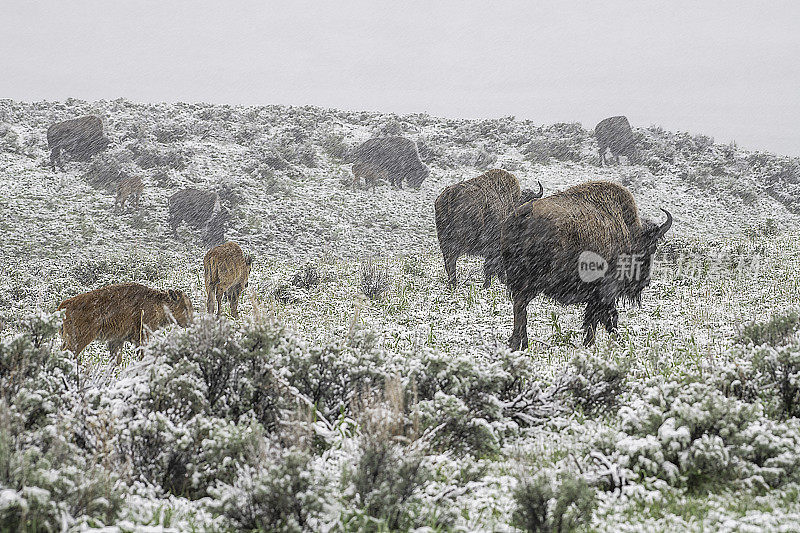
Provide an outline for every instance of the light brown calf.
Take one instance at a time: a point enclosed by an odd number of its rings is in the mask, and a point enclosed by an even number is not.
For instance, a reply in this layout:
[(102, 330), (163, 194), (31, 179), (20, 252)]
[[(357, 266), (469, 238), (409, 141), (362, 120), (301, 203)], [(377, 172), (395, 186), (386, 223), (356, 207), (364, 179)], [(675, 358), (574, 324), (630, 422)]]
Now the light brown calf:
[(371, 184), (373, 192), (375, 191), (377, 182), (378, 179), (389, 180), (388, 171), (380, 168), (378, 166), (366, 163), (355, 163), (352, 167), (354, 178), (353, 187), (354, 191), (360, 184), (360, 178), (364, 177), (365, 188), (369, 188)]
[(175, 321), (184, 328), (192, 318), (193, 310), (191, 302), (182, 291), (171, 289), (167, 291), (156, 290), (137, 283), (130, 282), (107, 286), (72, 297), (63, 301), (57, 308), (66, 310), (61, 329), (62, 348), (73, 352), (77, 357), (89, 343), (95, 340), (105, 341), (112, 356), (117, 356), (117, 365), (120, 361), (118, 353), (125, 341), (140, 346), (145, 341), (149, 331), (159, 329)]
[(239, 245), (233, 242), (227, 242), (208, 251), (204, 258), (205, 285), (207, 293), (207, 311), (211, 314), (214, 310), (214, 302), (216, 298), (217, 314), (221, 314), (223, 302), (223, 296), (227, 296), (231, 306), (231, 313), (234, 318), (238, 318), (238, 305), (239, 297), (247, 285), (253, 259), (250, 255), (245, 255)]
[(115, 203), (115, 211), (120, 211), (124, 210), (124, 204), (130, 196), (132, 205), (138, 209), (141, 195), (143, 191), (144, 187), (140, 177), (136, 175), (132, 175), (120, 180), (117, 185), (117, 191)]

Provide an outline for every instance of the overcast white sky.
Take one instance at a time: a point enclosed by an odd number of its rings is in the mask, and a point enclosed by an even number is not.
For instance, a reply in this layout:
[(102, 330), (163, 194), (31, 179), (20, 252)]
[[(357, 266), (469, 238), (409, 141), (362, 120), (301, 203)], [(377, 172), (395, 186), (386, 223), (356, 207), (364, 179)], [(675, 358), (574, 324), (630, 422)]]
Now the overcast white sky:
[(3, 0), (0, 4), (0, 97), (29, 101), (73, 97), (87, 100), (125, 98), (137, 101), (196, 101), (250, 105), (274, 103), (431, 114), (452, 117), (498, 117), (512, 115), (545, 124), (561, 121), (580, 121), (590, 129), (605, 116), (625, 114), (636, 127), (659, 124), (668, 129), (710, 134), (720, 143), (735, 140), (743, 147), (800, 156), (800, 2), (485, 2), (342, 1), (338, 2), (172, 1), (37, 1)]

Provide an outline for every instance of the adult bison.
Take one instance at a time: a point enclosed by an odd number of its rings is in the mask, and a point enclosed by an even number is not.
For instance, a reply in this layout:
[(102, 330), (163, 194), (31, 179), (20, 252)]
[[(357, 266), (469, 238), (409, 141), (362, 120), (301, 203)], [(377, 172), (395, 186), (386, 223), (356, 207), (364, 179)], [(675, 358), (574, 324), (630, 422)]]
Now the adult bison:
[(637, 153), (635, 139), (630, 125), (628, 119), (624, 116), (616, 116), (604, 119), (596, 125), (594, 132), (598, 145), (600, 158), (600, 166), (604, 165), (606, 151), (610, 149), (611, 153), (615, 158), (617, 164), (619, 164), (619, 155), (625, 155), (631, 161), (635, 161), (637, 157)]
[(192, 318), (193, 312), (191, 301), (182, 291), (170, 289), (166, 291), (156, 290), (140, 284), (131, 282), (107, 286), (66, 299), (59, 305), (58, 310), (66, 310), (61, 329), (62, 348), (72, 351), (77, 357), (89, 343), (95, 340), (106, 341), (111, 356), (116, 356), (119, 364), (118, 352), (125, 342), (130, 342), (138, 346), (144, 342), (149, 332), (163, 327), (175, 321), (184, 328)]
[(484, 257), (484, 287), (489, 288), (493, 274), (497, 274), (501, 281), (505, 281), (501, 258), (499, 242), (501, 223), (520, 204), (542, 196), (542, 188), (539, 182), (539, 193), (526, 190), (523, 195), (518, 179), (512, 174), (502, 169), (492, 169), (477, 177), (448, 186), (439, 195), (434, 203), (437, 235), (443, 257), (449, 285), (454, 288), (456, 284), (456, 262), (461, 255), (474, 255)]
[(221, 315), (224, 295), (226, 296), (231, 305), (231, 313), (234, 318), (238, 318), (238, 303), (240, 295), (247, 286), (253, 259), (250, 255), (245, 255), (239, 245), (234, 242), (228, 242), (213, 248), (206, 253), (203, 263), (204, 267), (205, 286), (207, 294), (207, 311), (211, 314), (214, 310), (214, 303), (216, 299), (217, 315)]
[(50, 159), (52, 170), (55, 171), (56, 162), (62, 171), (64, 170), (62, 152), (67, 150), (74, 159), (85, 160), (93, 155), (106, 149), (110, 142), (103, 132), (102, 120), (98, 117), (89, 115), (76, 118), (52, 124), (47, 131), (48, 146), (51, 152)]
[(177, 228), (184, 220), (189, 226), (203, 230), (203, 241), (206, 246), (215, 246), (225, 241), (225, 233), (230, 216), (228, 210), (221, 206), (218, 194), (212, 191), (207, 191), (191, 188), (176, 191), (169, 199), (169, 221), (173, 234), (177, 238)]
[(599, 322), (610, 332), (616, 331), (618, 320), (616, 302), (621, 298), (639, 304), (642, 290), (649, 284), (652, 260), (658, 242), (671, 227), (673, 217), (664, 209), (667, 219), (662, 225), (640, 219), (634, 198), (626, 188), (610, 182), (597, 181), (585, 183), (523, 206), (507, 218), (502, 227), (501, 247), (508, 288), (513, 299), (514, 327), (509, 343), (512, 349), (526, 348), (528, 344), (527, 331), (527, 304), (541, 292), (564, 304), (587, 304), (583, 326), (585, 333), (584, 344), (588, 346), (594, 342), (596, 328)]
[(353, 165), (354, 185), (359, 183), (360, 177), (364, 176), (366, 185), (373, 184), (378, 177), (386, 177), (392, 185), (402, 188), (402, 182), (404, 178), (410, 187), (419, 188), (424, 180), (429, 176), (429, 169), (420, 159), (416, 144), (412, 141), (402, 137), (395, 136), (369, 139), (354, 149), (349, 158)]

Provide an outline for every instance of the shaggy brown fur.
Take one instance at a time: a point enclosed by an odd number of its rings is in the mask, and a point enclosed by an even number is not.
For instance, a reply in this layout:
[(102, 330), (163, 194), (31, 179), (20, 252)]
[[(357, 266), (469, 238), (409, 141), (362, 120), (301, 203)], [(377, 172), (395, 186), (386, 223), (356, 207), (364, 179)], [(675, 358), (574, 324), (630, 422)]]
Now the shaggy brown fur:
[(111, 285), (81, 294), (63, 301), (57, 309), (65, 309), (65, 317), (61, 328), (62, 348), (72, 351), (77, 357), (92, 340), (107, 341), (109, 352), (119, 360), (118, 352), (126, 341), (139, 346), (145, 341), (149, 332), (163, 327), (173, 322), (185, 327), (192, 318), (193, 311), (191, 300), (180, 290), (161, 291), (133, 282)]
[[(435, 201), (435, 217), (438, 239), (443, 256), (449, 285), (454, 288), (456, 284), (456, 262), (461, 255), (477, 255), (485, 258), (484, 267), (484, 287), (490, 287), (492, 275), (496, 273), (502, 281), (505, 277), (501, 267), (500, 244), (500, 224), (517, 207), (521, 200), (521, 191), (519, 181), (513, 174), (501, 169), (492, 169), (477, 177), (449, 186), (442, 191)], [(532, 198), (541, 197), (541, 191)]]
[(231, 313), (233, 317), (238, 317), (238, 303), (240, 295), (247, 286), (253, 258), (244, 254), (241, 248), (235, 242), (227, 242), (208, 251), (204, 258), (205, 285), (207, 293), (207, 311), (211, 314), (214, 310), (214, 300), (216, 299), (218, 316), (222, 313), (223, 295), (228, 297), (231, 307)]
[(74, 159), (86, 160), (91, 156), (104, 150), (110, 142), (103, 132), (102, 121), (98, 116), (84, 116), (52, 124), (47, 131), (48, 146), (51, 151), (50, 157), (52, 170), (55, 171), (56, 163), (62, 171), (64, 170), (62, 152), (67, 150)]
[[(540, 292), (564, 304), (587, 303), (584, 323), (585, 345), (593, 344), (597, 325), (602, 322), (609, 332), (616, 330), (618, 318), (616, 303), (619, 297), (638, 302), (642, 290), (649, 284), (651, 261), (658, 241), (671, 226), (672, 218), (667, 211), (667, 221), (661, 226), (640, 219), (634, 198), (625, 187), (609, 182), (588, 182), (523, 206), (506, 219), (502, 229), (501, 246), (508, 287), (514, 303), (514, 330), (509, 342), (512, 348), (527, 347), (527, 304)], [(578, 258), (585, 251), (593, 252), (607, 261), (608, 269), (605, 276), (588, 283), (579, 279)], [(626, 279), (617, 276), (618, 261), (623, 254), (640, 256), (640, 271), (637, 279)]]
[(131, 197), (131, 203), (137, 210), (139, 207), (140, 198), (144, 188), (143, 183), (138, 175), (132, 175), (124, 178), (117, 183), (117, 192), (115, 202), (115, 211), (120, 211), (124, 210), (124, 206), (127, 199)]

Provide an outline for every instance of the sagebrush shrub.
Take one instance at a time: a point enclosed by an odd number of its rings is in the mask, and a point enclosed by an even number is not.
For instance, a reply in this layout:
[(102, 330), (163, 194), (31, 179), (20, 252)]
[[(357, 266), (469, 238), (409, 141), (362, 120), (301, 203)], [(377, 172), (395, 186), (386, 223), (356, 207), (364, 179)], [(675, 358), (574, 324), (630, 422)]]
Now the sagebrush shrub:
[(313, 264), (308, 263), (299, 271), (294, 274), (291, 280), (292, 285), (305, 289), (310, 289), (318, 285), (321, 280), (321, 276), (316, 268)]
[(758, 380), (761, 385), (762, 396), (766, 396), (765, 401), (772, 411), (783, 417), (800, 417), (800, 344), (796, 342), (779, 347), (763, 346), (755, 351), (753, 357), (753, 365), (758, 374)]
[(555, 480), (551, 480), (547, 475), (541, 474), (519, 483), (513, 494), (515, 506), (512, 516), (512, 524), (524, 531), (538, 533), (565, 532), (574, 531), (589, 523), (595, 506), (595, 492), (582, 477), (564, 472)]
[(368, 261), (361, 265), (361, 270), (360, 287), (363, 294), (374, 300), (382, 298), (388, 292), (389, 286), (389, 275), (386, 268), (372, 261)]
[(800, 457), (790, 451), (800, 443), (800, 426), (796, 420), (782, 423), (763, 420), (761, 406), (726, 396), (714, 386), (699, 382), (668, 381), (654, 384), (645, 390), (642, 396), (620, 410), (621, 425), (618, 434), (601, 438), (604, 453), (615, 458), (631, 477), (643, 481), (656, 477), (675, 485), (695, 489), (714, 484), (735, 482), (750, 485), (775, 487), (796, 479), (800, 471)]
[(785, 342), (800, 328), (800, 314), (793, 310), (774, 314), (767, 322), (757, 321), (751, 322), (743, 327), (738, 339), (742, 343), (751, 343), (755, 345), (767, 344), (775, 346)]
[(625, 391), (628, 374), (628, 364), (620, 364), (602, 359), (596, 356), (583, 356), (574, 357), (571, 365), (574, 369), (567, 377), (566, 391), (573, 397), (573, 401), (581, 408), (584, 413), (589, 414), (613, 407), (620, 401), (622, 393)]
[(303, 532), (313, 529), (314, 521), (324, 508), (326, 487), (313, 479), (309, 467), (310, 457), (303, 449), (283, 448), (273, 444), (257, 466), (246, 466), (239, 469), (235, 480), (232, 484), (218, 483), (211, 491), (215, 498), (211, 503), (212, 508), (226, 517), (232, 527), (241, 531)]

